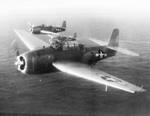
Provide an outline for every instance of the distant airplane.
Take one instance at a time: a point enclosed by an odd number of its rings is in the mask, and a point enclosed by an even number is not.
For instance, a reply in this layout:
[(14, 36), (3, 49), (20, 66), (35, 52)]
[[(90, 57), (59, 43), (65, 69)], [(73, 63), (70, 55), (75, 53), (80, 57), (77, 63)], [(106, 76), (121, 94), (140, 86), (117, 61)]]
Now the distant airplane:
[(97, 43), (97, 46), (92, 47), (86, 46), (82, 43), (79, 43), (76, 39), (58, 38), (60, 37), (50, 40), (50, 43), (47, 43), (42, 40), (37, 38), (33, 35), (23, 30), (15, 30), (15, 32), (22, 41), (28, 47), (29, 51), (18, 55), (17, 58), (16, 64), (18, 68), (18, 70), (25, 74), (38, 74), (51, 72), (60, 71), (73, 75), (76, 77), (78, 77), (95, 82), (96, 83), (103, 84), (106, 86), (105, 91), (107, 91), (108, 87), (108, 86), (126, 91), (127, 92), (133, 93), (138, 92), (143, 92), (146, 90), (141, 87), (135, 85), (118, 78), (95, 68), (92, 66), (95, 64), (99, 61), (116, 55), (117, 52), (134, 56), (138, 56), (139, 55), (135, 53), (125, 49), (119, 47), (119, 31), (118, 29), (114, 29), (110, 38), (109, 44), (105, 45), (100, 45), (103, 44), (101, 41), (92, 39), (93, 42)]
[(65, 31), (66, 29), (66, 21), (63, 21), (62, 26), (58, 27), (59, 26), (53, 26), (51, 25), (47, 26), (43, 24), (41, 25), (36, 26), (31, 24), (32, 23), (28, 23), (29, 27), (30, 27), (29, 31), (30, 31), (34, 34), (53, 34)]

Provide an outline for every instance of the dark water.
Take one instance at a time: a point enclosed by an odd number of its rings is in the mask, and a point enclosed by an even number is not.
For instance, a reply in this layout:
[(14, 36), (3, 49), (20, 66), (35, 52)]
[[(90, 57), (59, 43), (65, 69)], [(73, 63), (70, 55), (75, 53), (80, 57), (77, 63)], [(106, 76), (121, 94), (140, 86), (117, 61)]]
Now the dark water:
[[(11, 22), (8, 26), (4, 27), (3, 32), (0, 37), (0, 112), (5, 113), (37, 114), (62, 115), (71, 115), (106, 116), (149, 116), (150, 114), (150, 72), (149, 73), (150, 67), (150, 49), (149, 39), (150, 35), (148, 25), (139, 25), (141, 24), (129, 25), (131, 24), (126, 25), (119, 23), (109, 21), (105, 21), (100, 19), (93, 19), (91, 22), (91, 19), (84, 21), (83, 19), (76, 21), (68, 20), (68, 30), (67, 34), (71, 34), (75, 31), (78, 32), (78, 36), (84, 38), (90, 36), (103, 39), (109, 38), (111, 32), (114, 27), (118, 27), (120, 30), (120, 46), (125, 47), (136, 52), (140, 53), (140, 57), (132, 57), (120, 54), (112, 58), (104, 60), (98, 63), (95, 67), (116, 76), (120, 78), (138, 85), (143, 85), (147, 91), (144, 93), (136, 94), (132, 94), (121, 91), (116, 89), (108, 88), (108, 92), (105, 92), (105, 87), (88, 81), (71, 76), (61, 72), (57, 73), (38, 75), (24, 75), (17, 71), (16, 67), (14, 65), (15, 60), (15, 56), (13, 51), (10, 46), (11, 41), (16, 37), (12, 31), (13, 27), (18, 28), (24, 28), (25, 26), (24, 21), (20, 21), (19, 24)], [(25, 47), (20, 47), (21, 51), (25, 51)], [(19, 41), (20, 46), (22, 45)]]

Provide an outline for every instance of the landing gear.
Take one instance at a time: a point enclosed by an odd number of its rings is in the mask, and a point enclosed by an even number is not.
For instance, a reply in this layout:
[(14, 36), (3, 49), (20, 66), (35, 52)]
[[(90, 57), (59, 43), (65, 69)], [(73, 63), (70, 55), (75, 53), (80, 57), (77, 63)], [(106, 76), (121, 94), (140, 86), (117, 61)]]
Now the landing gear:
[(106, 84), (105, 88), (105, 92), (109, 91), (108, 90), (108, 86)]

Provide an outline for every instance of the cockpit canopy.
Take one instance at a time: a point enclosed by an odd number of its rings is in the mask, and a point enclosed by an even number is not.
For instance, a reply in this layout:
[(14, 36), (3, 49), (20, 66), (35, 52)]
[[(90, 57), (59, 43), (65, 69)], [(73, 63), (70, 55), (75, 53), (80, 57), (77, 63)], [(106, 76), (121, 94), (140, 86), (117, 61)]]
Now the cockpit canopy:
[(79, 47), (79, 45), (77, 41), (75, 40), (71, 41), (68, 41), (64, 42), (63, 46), (63, 50), (74, 49)]
[(58, 50), (63, 50), (74, 49), (79, 47), (79, 45), (76, 39), (77, 38), (72, 37), (60, 36), (57, 37), (52, 39), (50, 39), (49, 43), (50, 41), (50, 46), (55, 49)]

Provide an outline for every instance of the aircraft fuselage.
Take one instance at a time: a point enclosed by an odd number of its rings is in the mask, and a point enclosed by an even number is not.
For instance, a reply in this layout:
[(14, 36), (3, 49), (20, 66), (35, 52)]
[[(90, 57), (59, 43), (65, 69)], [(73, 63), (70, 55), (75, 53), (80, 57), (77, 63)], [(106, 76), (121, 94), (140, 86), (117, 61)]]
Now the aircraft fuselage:
[(28, 52), (23, 54), (18, 57), (18, 60), (21, 60), (22, 63), (19, 64), (22, 64), (18, 66), (18, 70), (19, 70), (24, 73), (34, 74), (35, 73), (46, 73), (56, 71), (52, 64), (53, 62), (62, 61), (67, 61), (67, 62), (71, 61), (76, 62), (80, 62), (91, 65), (94, 64), (100, 60), (113, 56), (117, 53), (116, 52), (103, 46), (95, 47), (88, 48), (84, 47), (70, 48), (67, 50), (57, 50), (51, 47), (39, 49), (37, 50)]
[(61, 27), (47, 26), (37, 26), (32, 29), (32, 33), (37, 34), (41, 34), (41, 30), (48, 31), (52, 32), (57, 33), (65, 31), (65, 28)]

